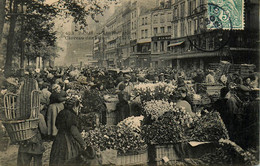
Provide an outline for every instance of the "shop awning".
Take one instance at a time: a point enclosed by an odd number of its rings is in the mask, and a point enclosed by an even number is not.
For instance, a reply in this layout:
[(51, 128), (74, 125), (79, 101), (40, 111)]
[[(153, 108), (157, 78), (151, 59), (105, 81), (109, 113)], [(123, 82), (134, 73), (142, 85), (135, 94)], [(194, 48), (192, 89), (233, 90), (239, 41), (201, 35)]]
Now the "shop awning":
[(184, 41), (179, 41), (181, 42), (172, 43), (167, 46), (170, 47), (178, 46), (184, 43)]

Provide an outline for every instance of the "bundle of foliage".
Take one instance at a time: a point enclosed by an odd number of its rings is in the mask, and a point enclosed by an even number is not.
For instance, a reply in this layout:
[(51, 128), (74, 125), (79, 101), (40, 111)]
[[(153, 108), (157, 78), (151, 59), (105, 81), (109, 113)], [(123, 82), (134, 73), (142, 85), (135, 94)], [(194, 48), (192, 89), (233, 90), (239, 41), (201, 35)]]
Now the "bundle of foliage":
[(221, 118), (219, 113), (217, 112), (212, 112), (208, 113), (196, 120), (188, 130), (186, 133), (188, 139), (192, 141), (199, 141), (204, 142), (202, 141), (216, 142), (222, 138), (225, 139), (229, 139), (229, 137), (228, 132), (224, 123)]
[(154, 121), (152, 124), (148, 125), (144, 125), (142, 128), (142, 135), (147, 143), (152, 144), (165, 144), (183, 142), (187, 141), (186, 134), (186, 130), (191, 127), (191, 126), (193, 122), (198, 117), (193, 117), (183, 108), (179, 108), (173, 105), (172, 104), (171, 109), (171, 110), (163, 114), (162, 116), (158, 117), (158, 120)]
[(104, 99), (100, 96), (99, 91), (94, 89), (89, 89), (91, 90), (85, 90), (82, 98), (82, 102), (83, 108), (81, 110), (82, 113), (96, 112), (99, 113), (106, 111), (106, 108)]
[(220, 139), (217, 146), (216, 151), (212, 153), (208, 153), (202, 156), (198, 159), (198, 163), (200, 163), (200, 165), (257, 165), (257, 161), (254, 155), (249, 152), (244, 150), (239, 146), (235, 143), (227, 139)]
[(147, 149), (147, 145), (146, 145), (144, 140), (140, 137), (142, 136), (136, 132), (133, 131), (130, 127), (122, 126), (102, 126), (99, 128), (94, 129), (96, 130), (91, 130), (88, 132), (84, 132), (83, 130), (82, 134), (84, 139), (88, 145), (93, 147), (97, 150), (103, 151), (107, 149), (112, 149), (117, 150), (119, 155), (134, 154), (138, 154), (143, 151)]

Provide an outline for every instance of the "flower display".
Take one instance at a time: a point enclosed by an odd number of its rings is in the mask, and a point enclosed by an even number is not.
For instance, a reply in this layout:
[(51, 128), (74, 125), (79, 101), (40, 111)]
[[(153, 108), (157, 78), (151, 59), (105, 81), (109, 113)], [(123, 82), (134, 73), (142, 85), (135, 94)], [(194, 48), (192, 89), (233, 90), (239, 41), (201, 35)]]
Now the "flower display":
[(188, 128), (190, 128), (197, 117), (192, 116), (183, 108), (176, 107), (174, 104), (169, 104), (167, 108), (168, 109), (169, 107), (169, 111), (165, 112), (162, 116), (158, 116), (158, 119), (155, 121), (150, 125), (144, 125), (142, 128), (142, 134), (147, 143), (152, 144), (162, 144), (175, 143), (182, 142), (187, 140), (185, 131), (186, 132)]
[(113, 149), (118, 151), (118, 154), (124, 155), (129, 153), (133, 154), (137, 154), (146, 149), (147, 147), (146, 142), (142, 139), (141, 135), (135, 132), (129, 127), (123, 126), (125, 127), (117, 126), (102, 126), (99, 128), (97, 128), (88, 132), (83, 131), (82, 134), (83, 138), (85, 141), (89, 146), (93, 146), (96, 150), (100, 150), (102, 151), (106, 149)]
[(229, 139), (228, 132), (225, 125), (220, 116), (218, 112), (210, 112), (196, 120), (194, 122), (192, 125), (192, 128), (187, 131), (187, 136), (189, 140), (196, 141), (210, 141), (215, 142), (222, 138), (225, 139)]
[(168, 100), (175, 92), (176, 86), (174, 86), (174, 85), (161, 82), (157, 83), (154, 83), (156, 84), (150, 83), (141, 83), (137, 85), (135, 85), (133, 93), (137, 96), (140, 96), (142, 102), (153, 100)]
[(144, 116), (140, 116), (134, 117), (136, 116), (132, 116), (130, 117), (129, 117), (125, 119), (119, 123), (118, 122), (118, 126), (122, 128), (127, 127), (128, 127), (134, 131), (138, 133), (140, 133), (141, 129), (141, 122), (144, 118)]
[(176, 105), (176, 103), (171, 103), (173, 102), (169, 103), (168, 101), (160, 100), (150, 100), (152, 101), (148, 101), (143, 104), (145, 106), (143, 106), (145, 114), (148, 116), (150, 115), (152, 120), (156, 120), (166, 112), (170, 111), (174, 111), (174, 105)]
[(105, 101), (104, 101), (103, 97), (100, 96), (99, 91), (95, 90), (86, 90), (85, 89), (84, 94), (82, 97), (82, 101), (83, 107), (81, 112), (84, 113), (94, 112), (98, 112), (100, 113), (104, 111), (106, 111)]
[(254, 155), (247, 151), (246, 151), (239, 146), (234, 142), (231, 141), (227, 139), (220, 139), (218, 143), (216, 145), (216, 149), (214, 152), (208, 153), (198, 158), (198, 160), (200, 164), (198, 165), (257, 165), (257, 161)]

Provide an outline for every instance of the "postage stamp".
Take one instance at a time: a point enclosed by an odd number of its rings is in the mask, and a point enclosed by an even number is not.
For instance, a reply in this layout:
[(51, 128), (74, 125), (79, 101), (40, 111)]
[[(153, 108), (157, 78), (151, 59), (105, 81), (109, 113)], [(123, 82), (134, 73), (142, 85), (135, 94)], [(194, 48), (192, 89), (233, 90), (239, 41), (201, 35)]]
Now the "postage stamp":
[(201, 51), (206, 52), (215, 52), (224, 49), (227, 44), (230, 40), (232, 31), (232, 22), (225, 10), (221, 7), (217, 5), (210, 3), (206, 4), (203, 4), (199, 6), (194, 9), (193, 13), (197, 13), (198, 15), (203, 17), (204, 18), (199, 20), (199, 24), (196, 30), (196, 37), (191, 36), (187, 35), (187, 38), (192, 46)]
[(229, 29), (236, 30), (243, 30), (244, 28), (244, 0), (208, 0), (208, 15), (210, 22), (207, 26), (208, 29), (218, 29), (220, 28), (226, 30), (231, 30)]

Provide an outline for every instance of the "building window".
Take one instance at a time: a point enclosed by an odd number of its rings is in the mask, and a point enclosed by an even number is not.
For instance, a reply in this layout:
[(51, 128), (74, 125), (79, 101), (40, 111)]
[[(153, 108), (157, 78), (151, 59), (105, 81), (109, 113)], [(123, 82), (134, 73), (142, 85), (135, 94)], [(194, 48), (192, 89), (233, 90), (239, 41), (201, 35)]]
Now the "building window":
[(160, 28), (161, 32), (161, 33), (165, 33), (165, 31), (164, 27), (162, 27)]
[(191, 35), (191, 21), (189, 21), (188, 24), (188, 35)]
[(158, 27), (154, 28), (154, 34), (155, 36), (158, 32), (158, 28), (156, 28)]
[(158, 23), (158, 15), (156, 15), (158, 14), (154, 15), (154, 21), (153, 21), (155, 24)]
[(177, 36), (178, 34), (178, 24), (176, 22), (174, 25), (174, 37), (179, 37)]
[(145, 38), (148, 38), (148, 29), (146, 29), (145, 32)]
[(148, 23), (148, 19), (149, 18), (145, 17), (145, 25), (149, 24)]
[(172, 13), (168, 13), (167, 16), (167, 21), (170, 22), (172, 21)]
[(181, 33), (181, 37), (185, 36), (184, 35), (184, 23), (185, 22), (181, 21), (181, 29), (180, 27)]
[(196, 35), (197, 32), (197, 20), (194, 20), (194, 31)]
[(171, 26), (168, 26), (167, 28), (167, 32), (170, 33), (171, 33)]
[(141, 37), (143, 40), (144, 36), (144, 30), (141, 30)]
[(165, 15), (163, 14), (161, 14), (160, 19), (160, 23), (164, 23), (165, 21)]
[(174, 10), (174, 15), (175, 19), (178, 19), (178, 6), (176, 6)]
[(191, 15), (192, 13), (192, 0), (189, 0), (188, 3), (188, 15)]
[(142, 18), (142, 25), (144, 25), (144, 18)]
[(183, 3), (185, 2), (181, 3), (180, 16), (182, 18), (184, 18), (184, 11), (185, 13), (184, 9), (185, 11), (184, 7), (185, 3)]
[(200, 5), (203, 5), (204, 4), (204, 0), (200, 0)]
[(204, 24), (202, 23), (204, 23), (204, 19), (202, 18), (200, 18), (200, 26), (199, 24), (200, 29), (203, 29), (204, 28)]
[(196, 7), (196, 0), (193, 0), (192, 5), (192, 11), (194, 11)]
[(164, 41), (161, 41), (160, 44), (160, 50), (161, 52), (164, 51)]
[(156, 42), (154, 42), (154, 46), (153, 49), (156, 53), (158, 49), (158, 43)]

